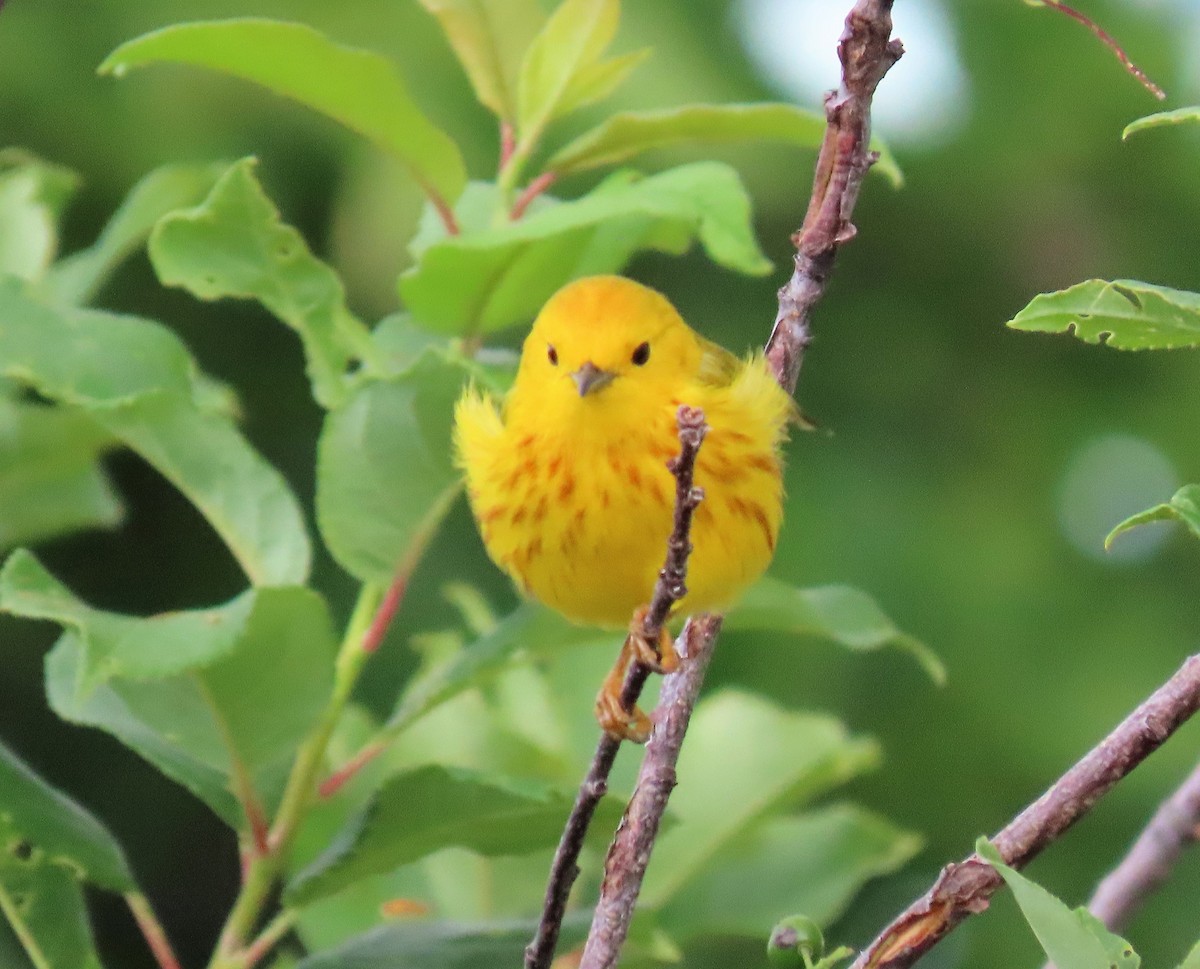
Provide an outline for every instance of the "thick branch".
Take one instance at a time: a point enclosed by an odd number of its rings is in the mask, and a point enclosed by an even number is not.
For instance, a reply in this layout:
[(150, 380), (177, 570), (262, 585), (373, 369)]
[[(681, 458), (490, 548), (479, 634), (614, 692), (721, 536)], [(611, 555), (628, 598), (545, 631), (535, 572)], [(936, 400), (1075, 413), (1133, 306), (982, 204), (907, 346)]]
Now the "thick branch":
[[(571, 888), (579, 874), (578, 859), (596, 807), (607, 791), (607, 783), (621, 740), (604, 733), (600, 738), (590, 767), (581, 785), (553, 860), (538, 930), (525, 952), (525, 969), (547, 969), (553, 959)], [(651, 601), (643, 621), (643, 630), (649, 642), (657, 642), (672, 608), (686, 593), (687, 561), (691, 551), (690, 534), (692, 515), (702, 496), (694, 484), (694, 468), (699, 449), (707, 431), (703, 411), (683, 405), (676, 416), (681, 453), (668, 464), (676, 479), (674, 522), (664, 566), (660, 571)], [(622, 688), (622, 707), (633, 709), (651, 672), (643, 663), (634, 662), (628, 672)]]
[[(1020, 869), (1089, 810), (1093, 804), (1173, 734), (1200, 706), (1200, 654), (1187, 659), (1179, 671), (1121, 723), (1108, 737), (1071, 768), (1059, 781), (991, 840), (1007, 864)], [(929, 892), (906, 910), (859, 955), (850, 969), (903, 969), (913, 964), (967, 916), (986, 910), (990, 897), (1003, 882), (994, 869), (974, 854), (960, 863), (947, 865)]]
[(692, 711), (697, 701), (722, 622), (721, 616), (705, 615), (689, 622), (679, 640), (686, 645), (685, 660), (678, 671), (665, 679), (657, 708), (658, 720), (646, 748), (635, 790), (607, 856), (601, 891), (579, 969), (611, 969), (615, 967), (627, 934), (646, 870), (671, 791), (676, 785), (676, 766)]
[(1186, 781), (1161, 805), (1122, 861), (1099, 885), (1087, 908), (1114, 932), (1121, 930), (1136, 910), (1153, 891), (1166, 881), (1183, 850), (1190, 844), (1200, 840), (1200, 763)]
[(792, 238), (797, 250), (792, 278), (778, 291), (779, 310), (765, 354), (778, 382), (792, 394), (795, 389), (803, 357), (811, 338), (809, 319), (812, 309), (822, 296), (840, 244), (852, 239), (856, 231), (851, 219), (860, 189), (874, 156), (869, 150), (871, 100), (879, 82), (904, 51), (900, 41), (890, 39), (892, 0), (858, 0), (848, 16), (838, 49), (842, 67), (841, 87), (825, 98), (827, 126), (817, 162), (813, 189), (804, 224)]

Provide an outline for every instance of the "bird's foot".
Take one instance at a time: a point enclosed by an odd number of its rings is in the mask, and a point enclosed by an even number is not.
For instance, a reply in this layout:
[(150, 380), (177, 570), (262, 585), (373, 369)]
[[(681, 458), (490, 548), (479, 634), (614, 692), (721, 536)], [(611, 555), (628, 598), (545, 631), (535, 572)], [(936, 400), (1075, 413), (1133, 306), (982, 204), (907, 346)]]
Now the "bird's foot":
[(653, 672), (668, 676), (679, 667), (680, 658), (674, 647), (674, 641), (665, 627), (659, 627), (657, 643), (652, 643), (647, 636), (644, 627), (645, 619), (649, 610), (649, 606), (641, 606), (636, 611), (630, 626), (625, 648), (631, 649), (634, 657)]
[(652, 725), (650, 718), (635, 705), (627, 706), (622, 699), (626, 677), (631, 664), (636, 661), (651, 671), (662, 674), (669, 674), (678, 668), (680, 660), (671, 637), (665, 629), (660, 629), (657, 643), (651, 642), (644, 629), (644, 621), (649, 607), (642, 606), (636, 612), (616, 663), (606, 678), (596, 701), (595, 714), (602, 729), (614, 738), (644, 743), (648, 740)]

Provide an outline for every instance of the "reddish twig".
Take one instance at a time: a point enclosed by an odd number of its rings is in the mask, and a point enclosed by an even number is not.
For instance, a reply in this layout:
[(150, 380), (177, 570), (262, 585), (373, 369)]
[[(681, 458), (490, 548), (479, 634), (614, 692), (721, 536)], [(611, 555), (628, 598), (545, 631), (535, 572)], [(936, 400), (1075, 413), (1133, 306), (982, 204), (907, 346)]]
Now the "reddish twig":
[(162, 925), (157, 918), (147, 898), (139, 893), (130, 893), (124, 896), (128, 906), (160, 969), (182, 969)]
[[(553, 860), (546, 891), (542, 916), (535, 936), (525, 950), (525, 969), (548, 969), (552, 961), (571, 889), (579, 873), (578, 861), (591, 820), (600, 801), (607, 791), (607, 781), (622, 740), (603, 733), (570, 813)], [(690, 532), (693, 513), (703, 495), (694, 485), (694, 472), (697, 456), (707, 430), (703, 411), (682, 405), (676, 418), (681, 451), (668, 465), (676, 480), (674, 523), (665, 561), (643, 620), (643, 630), (649, 642), (657, 642), (672, 608), (686, 593), (687, 562), (691, 551)], [(622, 707), (630, 710), (637, 702), (651, 671), (645, 664), (635, 661), (627, 672), (621, 695)], [(686, 629), (679, 642), (685, 642)]]
[(558, 175), (555, 171), (548, 171), (541, 174), (531, 181), (522, 192), (513, 205), (510, 211), (509, 217), (511, 221), (517, 221), (522, 218), (529, 205), (557, 179)]
[(1038, 4), (1060, 12), (1089, 29), (1103, 44), (1109, 48), (1128, 72), (1159, 100), (1165, 100), (1166, 94), (1141, 68), (1137, 66), (1119, 43), (1094, 21), (1082, 13), (1057, 0), (1037, 0)]
[(640, 889), (671, 791), (677, 783), (676, 766), (685, 736), (723, 620), (720, 616), (706, 615), (689, 622), (680, 640), (686, 643), (686, 660), (677, 672), (665, 678), (656, 715), (658, 720), (648, 743), (636, 787), (608, 853), (600, 894), (579, 969), (611, 969), (615, 967), (628, 933)]
[(397, 573), (382, 600), (362, 641), (362, 650), (367, 653), (375, 653), (382, 644), (391, 623), (403, 600), (411, 573), (410, 569), (402, 568)]
[(458, 224), (452, 206), (430, 185), (422, 182), (422, 187), (428, 199), (433, 206), (448, 236), (458, 236), (461, 230)]
[(879, 82), (904, 51), (901, 42), (891, 39), (891, 0), (858, 0), (849, 14), (837, 49), (843, 67), (840, 87), (825, 98), (827, 126), (817, 161), (812, 192), (803, 227), (792, 237), (796, 248), (793, 277), (778, 292), (779, 311), (765, 352), (779, 385), (794, 394), (804, 353), (810, 341), (809, 315), (823, 294), (839, 248), (856, 234), (851, 218), (864, 177), (877, 156), (869, 151), (872, 97)]
[[(1023, 867), (1091, 808), (1093, 804), (1159, 746), (1200, 707), (1200, 654), (1187, 659), (1179, 671), (1121, 723), (1106, 739), (1071, 768), (1059, 781), (991, 840), (1006, 863), (1015, 868)], [(907, 969), (969, 915), (983, 911), (1002, 880), (991, 866), (974, 854), (962, 862), (946, 866), (931, 889), (890, 924), (857, 958), (849, 969)]]
[(515, 149), (516, 144), (514, 127), (509, 121), (501, 120), (499, 128), (500, 134), (500, 142), (498, 172), (502, 172), (509, 162)]
[(375, 741), (365, 746), (346, 763), (339, 768), (321, 783), (318, 788), (318, 795), (323, 798), (328, 798), (335, 794), (364, 767), (387, 748), (387, 743), (383, 741)]

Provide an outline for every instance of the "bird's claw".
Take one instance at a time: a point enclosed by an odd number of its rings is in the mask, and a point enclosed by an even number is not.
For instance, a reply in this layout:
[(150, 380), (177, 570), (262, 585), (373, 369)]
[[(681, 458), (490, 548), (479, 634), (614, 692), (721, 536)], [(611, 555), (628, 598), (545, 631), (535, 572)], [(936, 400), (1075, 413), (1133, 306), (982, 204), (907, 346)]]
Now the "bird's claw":
[(674, 641), (665, 627), (659, 627), (657, 643), (652, 643), (645, 633), (644, 622), (649, 609), (646, 605), (638, 608), (631, 623), (625, 648), (631, 650), (635, 658), (653, 672), (663, 675), (668, 675), (678, 669), (680, 658), (674, 647)]
[(644, 623), (649, 607), (642, 606), (636, 612), (616, 663), (606, 678), (595, 704), (595, 715), (602, 729), (612, 737), (641, 744), (648, 740), (652, 726), (650, 718), (635, 705), (627, 707), (622, 701), (625, 679), (631, 663), (637, 661), (651, 671), (665, 675), (673, 672), (680, 666), (680, 658), (674, 647), (674, 643), (666, 629), (660, 627), (656, 644), (645, 633)]

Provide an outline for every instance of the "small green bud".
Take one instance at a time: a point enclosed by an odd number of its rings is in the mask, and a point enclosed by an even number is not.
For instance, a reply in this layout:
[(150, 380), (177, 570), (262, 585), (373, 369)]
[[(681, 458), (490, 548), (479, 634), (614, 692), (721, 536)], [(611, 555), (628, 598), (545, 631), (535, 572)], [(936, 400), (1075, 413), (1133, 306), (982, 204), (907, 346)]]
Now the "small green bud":
[(802, 915), (796, 915), (780, 921), (772, 930), (767, 947), (768, 958), (772, 966), (782, 969), (811, 969), (815, 961), (820, 959), (824, 951), (824, 939), (819, 927), (812, 919)]

